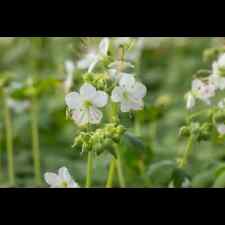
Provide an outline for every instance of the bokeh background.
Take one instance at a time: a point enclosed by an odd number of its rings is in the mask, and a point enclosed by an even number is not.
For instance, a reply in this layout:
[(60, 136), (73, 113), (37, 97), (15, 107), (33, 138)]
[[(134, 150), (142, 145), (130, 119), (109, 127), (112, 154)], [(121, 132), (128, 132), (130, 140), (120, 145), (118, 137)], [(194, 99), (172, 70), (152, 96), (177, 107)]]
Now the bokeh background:
[[(130, 118), (124, 118), (123, 123), (144, 143), (144, 147), (137, 143), (127, 143), (125, 139), (120, 147), (126, 184), (129, 187), (168, 187), (171, 181), (172, 171), (176, 163), (177, 158), (185, 148), (185, 141), (178, 137), (179, 128), (184, 124), (187, 113), (185, 106), (184, 94), (190, 89), (192, 75), (201, 68), (209, 68), (210, 64), (204, 61), (203, 53), (207, 49), (217, 46), (223, 46), (225, 38), (152, 38), (148, 37), (140, 52), (138, 63), (137, 77), (148, 87), (148, 94), (145, 99), (145, 108), (143, 112), (139, 112)], [(16, 82), (23, 82), (30, 76), (35, 75), (44, 80), (50, 77), (60, 80), (66, 79), (64, 64), (66, 60), (71, 60), (75, 63), (81, 59), (90, 46), (98, 42), (100, 38), (76, 38), (72, 37), (56, 38), (51, 37), (25, 38), (0, 38), (0, 77), (7, 73), (13, 74)], [(72, 147), (76, 126), (66, 118), (63, 88), (59, 84), (54, 88), (50, 88), (38, 98), (39, 109), (39, 127), (42, 175), (47, 171), (57, 171), (58, 167), (67, 166), (75, 180), (82, 186), (85, 182), (86, 166), (86, 156), (75, 151)], [(189, 164), (183, 171), (189, 179), (191, 187), (213, 187), (218, 180), (218, 172), (225, 170), (225, 149), (223, 144), (205, 142), (195, 145)], [(35, 187), (31, 146), (31, 137), (30, 114), (29, 109), (22, 112), (11, 111), (13, 123), (14, 157), (16, 180), (16, 187)], [(5, 129), (3, 110), (0, 110), (0, 187), (8, 187)], [(106, 152), (95, 159), (93, 183), (97, 187), (105, 186), (109, 164), (112, 156)], [(82, 72), (75, 72), (74, 89), (78, 89), (81, 81)], [(118, 187), (118, 180), (115, 178), (114, 186)], [(223, 178), (219, 185), (223, 186)], [(47, 186), (43, 180), (43, 187)], [(2, 107), (2, 98), (0, 102)]]

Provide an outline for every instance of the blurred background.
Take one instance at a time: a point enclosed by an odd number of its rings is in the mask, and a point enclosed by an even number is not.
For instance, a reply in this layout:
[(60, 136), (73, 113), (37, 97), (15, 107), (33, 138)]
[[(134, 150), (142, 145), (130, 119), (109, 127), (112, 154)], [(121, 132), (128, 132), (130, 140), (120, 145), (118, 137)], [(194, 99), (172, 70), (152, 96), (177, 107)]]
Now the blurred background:
[[(145, 109), (141, 112), (135, 113), (132, 118), (123, 118), (123, 122), (129, 130), (141, 139), (145, 146), (135, 143), (131, 144), (123, 140), (120, 148), (125, 179), (127, 187), (169, 187), (177, 157), (183, 152), (186, 142), (178, 137), (179, 128), (184, 124), (187, 113), (185, 105), (184, 95), (190, 89), (193, 73), (202, 68), (210, 68), (210, 64), (204, 61), (203, 54), (206, 49), (224, 45), (224, 38), (145, 38), (137, 53), (139, 58), (135, 58), (137, 65), (137, 77), (148, 87), (148, 94), (145, 99)], [(13, 78), (14, 86), (19, 85), (34, 75), (40, 80), (57, 79), (57, 85), (48, 86), (48, 82), (37, 100), (38, 104), (38, 120), (40, 147), (41, 175), (48, 171), (56, 172), (59, 167), (67, 166), (75, 180), (81, 185), (85, 183), (86, 165), (86, 158), (72, 148), (76, 127), (72, 122), (66, 119), (66, 110), (64, 100), (65, 94), (61, 83), (66, 77), (64, 65), (66, 60), (70, 60), (75, 63), (80, 61), (90, 47), (99, 43), (100, 38), (81, 38), (77, 37), (51, 38), (12, 38), (0, 38), (0, 79), (9, 74)], [(15, 187), (35, 187), (32, 153), (31, 115), (28, 102), (18, 106), (12, 101), (10, 107), (14, 148)], [(193, 153), (188, 166), (183, 172), (186, 180), (187, 177), (191, 187), (213, 187), (218, 177), (217, 172), (225, 169), (225, 151), (224, 144), (209, 143), (205, 142), (194, 146)], [(7, 164), (5, 123), (4, 110), (0, 111), (0, 187), (9, 187)], [(109, 163), (112, 157), (107, 152), (95, 159), (93, 183), (97, 187), (104, 187), (107, 177)], [(73, 90), (78, 90), (81, 82), (82, 72), (75, 70)], [(4, 100), (1, 95), (0, 105), (3, 110)], [(115, 178), (114, 186), (118, 187), (118, 180)], [(46, 186), (44, 180), (42, 180), (41, 188)]]

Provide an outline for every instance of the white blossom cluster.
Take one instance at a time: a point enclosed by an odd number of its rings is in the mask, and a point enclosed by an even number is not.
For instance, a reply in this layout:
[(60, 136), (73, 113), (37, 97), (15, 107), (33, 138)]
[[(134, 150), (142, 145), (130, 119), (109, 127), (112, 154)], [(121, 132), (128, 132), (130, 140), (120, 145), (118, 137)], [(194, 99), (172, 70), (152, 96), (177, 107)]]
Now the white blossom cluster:
[[(100, 109), (104, 107), (108, 104), (110, 97), (113, 102), (120, 104), (120, 108), (121, 112), (129, 112), (133, 110), (141, 110), (144, 106), (143, 98), (145, 97), (147, 91), (145, 86), (141, 83), (136, 80), (134, 74), (125, 72), (127, 68), (132, 68), (134, 67), (131, 63), (124, 61), (117, 60), (109, 64), (107, 72), (109, 78), (116, 82), (116, 86), (111, 93), (107, 93), (104, 91), (97, 90), (92, 84), (88, 83), (84, 83), (80, 88), (79, 92), (71, 92), (65, 96), (65, 101), (67, 106), (72, 114), (72, 118), (78, 126), (83, 126), (87, 124), (99, 124), (103, 118), (103, 114)], [(109, 38), (103, 38), (99, 45), (98, 49), (95, 51), (93, 51), (84, 57), (77, 65), (82, 66), (82, 68), (87, 68), (89, 73), (93, 71), (96, 65), (107, 57), (108, 52), (109, 48), (110, 42)], [(71, 67), (71, 71), (73, 66), (66, 66)]]
[[(201, 79), (199, 78), (193, 80), (192, 83), (192, 87), (191, 91), (188, 92), (186, 96), (186, 106), (188, 110), (190, 110), (196, 105), (196, 101), (199, 100), (203, 102), (208, 105), (212, 105), (212, 101), (213, 97), (215, 97), (219, 91), (221, 91), (225, 90), (225, 53), (221, 55), (220, 55), (218, 59), (212, 64), (212, 68), (211, 72), (209, 76)], [(225, 124), (217, 124), (217, 128), (218, 132), (222, 135), (225, 135)], [(225, 103), (224, 99), (218, 102), (217, 105), (220, 109), (225, 109)]]

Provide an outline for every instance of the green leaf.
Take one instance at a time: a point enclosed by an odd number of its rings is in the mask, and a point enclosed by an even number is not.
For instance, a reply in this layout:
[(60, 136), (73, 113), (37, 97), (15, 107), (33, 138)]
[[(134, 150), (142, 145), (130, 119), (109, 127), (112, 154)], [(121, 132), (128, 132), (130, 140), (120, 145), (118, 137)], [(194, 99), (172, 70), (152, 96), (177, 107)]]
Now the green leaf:
[(150, 166), (148, 170), (148, 176), (150, 179), (151, 183), (155, 186), (168, 186), (168, 185), (171, 180), (173, 174), (176, 167), (176, 163), (174, 161), (166, 160), (162, 160), (164, 161), (157, 162), (151, 165)]

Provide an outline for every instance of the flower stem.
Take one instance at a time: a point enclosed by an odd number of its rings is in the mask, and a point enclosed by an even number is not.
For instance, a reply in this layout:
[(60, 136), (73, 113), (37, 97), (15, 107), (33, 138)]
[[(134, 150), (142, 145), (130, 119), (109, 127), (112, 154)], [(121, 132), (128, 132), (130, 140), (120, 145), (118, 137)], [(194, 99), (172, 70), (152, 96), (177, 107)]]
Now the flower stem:
[(12, 121), (9, 107), (8, 106), (6, 97), (5, 96), (4, 109), (5, 126), (6, 130), (6, 144), (7, 152), (8, 170), (9, 182), (12, 187), (15, 183), (14, 165), (13, 152), (13, 136), (12, 125)]
[(2, 142), (2, 138), (1, 137), (2, 137), (0, 133), (0, 177), (3, 175), (2, 168), (2, 144), (1, 146)]
[(86, 188), (90, 188), (92, 183), (93, 166), (93, 155), (92, 151), (89, 151), (88, 154), (87, 170), (86, 183)]
[(32, 98), (31, 109), (31, 120), (32, 138), (32, 150), (34, 166), (34, 171), (36, 184), (39, 185), (41, 184), (41, 174), (40, 155), (39, 141), (38, 124), (38, 108), (37, 101), (36, 97), (33, 96)]
[(186, 148), (183, 156), (180, 160), (179, 163), (179, 167), (182, 168), (185, 166), (186, 166), (187, 162), (188, 162), (188, 158), (192, 149), (193, 143), (193, 138), (191, 135), (190, 138), (188, 140)]
[(114, 159), (112, 159), (110, 165), (108, 177), (107, 181), (106, 188), (112, 188), (113, 184), (114, 172), (115, 174), (116, 160)]
[(116, 152), (117, 158), (116, 162), (117, 172), (119, 180), (120, 187), (124, 188), (125, 186), (125, 179), (123, 173), (121, 158), (121, 156), (120, 152), (118, 148), (116, 148)]

